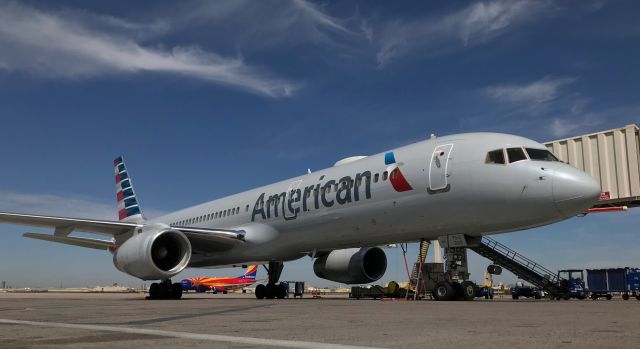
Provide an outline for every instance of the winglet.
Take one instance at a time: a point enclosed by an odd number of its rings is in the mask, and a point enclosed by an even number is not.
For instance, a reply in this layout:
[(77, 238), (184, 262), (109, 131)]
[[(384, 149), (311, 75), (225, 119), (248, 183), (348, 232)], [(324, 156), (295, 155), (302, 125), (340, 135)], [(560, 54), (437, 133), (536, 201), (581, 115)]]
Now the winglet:
[(118, 216), (120, 221), (135, 222), (142, 222), (144, 219), (132, 184), (124, 163), (122, 156), (120, 156), (114, 160), (114, 165), (116, 189), (118, 208)]

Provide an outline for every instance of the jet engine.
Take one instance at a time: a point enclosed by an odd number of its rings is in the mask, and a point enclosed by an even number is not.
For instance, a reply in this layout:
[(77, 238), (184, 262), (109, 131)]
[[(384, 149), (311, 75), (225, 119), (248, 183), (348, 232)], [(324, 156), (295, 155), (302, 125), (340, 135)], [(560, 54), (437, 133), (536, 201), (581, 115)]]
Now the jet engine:
[(113, 259), (114, 264), (118, 270), (144, 280), (162, 280), (167, 279), (181, 272), (189, 263), (191, 256), (191, 245), (189, 240), (182, 232), (165, 227), (158, 227), (137, 234), (127, 240), (118, 248), (114, 254)]
[(314, 272), (318, 277), (336, 282), (351, 284), (362, 284), (374, 282), (381, 278), (385, 273), (387, 265), (386, 255), (382, 249), (375, 247), (371, 248), (358, 248), (334, 250), (316, 259), (314, 263)]

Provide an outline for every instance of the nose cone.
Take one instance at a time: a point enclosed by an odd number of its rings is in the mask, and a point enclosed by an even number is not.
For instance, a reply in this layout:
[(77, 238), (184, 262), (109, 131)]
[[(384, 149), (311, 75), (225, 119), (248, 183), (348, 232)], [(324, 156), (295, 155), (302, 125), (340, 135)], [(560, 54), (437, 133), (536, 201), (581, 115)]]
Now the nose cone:
[(553, 195), (556, 206), (561, 215), (568, 218), (584, 212), (596, 203), (601, 193), (601, 189), (599, 183), (589, 175), (569, 165), (564, 165), (555, 169), (553, 179)]

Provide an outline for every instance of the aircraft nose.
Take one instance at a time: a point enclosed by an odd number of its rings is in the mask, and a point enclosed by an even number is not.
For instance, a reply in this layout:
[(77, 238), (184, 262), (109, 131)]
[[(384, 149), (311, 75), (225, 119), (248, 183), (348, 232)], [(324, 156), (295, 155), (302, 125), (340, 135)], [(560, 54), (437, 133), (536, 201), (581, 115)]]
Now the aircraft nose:
[(568, 218), (584, 212), (595, 204), (601, 193), (601, 189), (599, 183), (591, 176), (569, 165), (563, 165), (554, 170), (553, 187), (553, 195), (556, 206), (561, 215)]

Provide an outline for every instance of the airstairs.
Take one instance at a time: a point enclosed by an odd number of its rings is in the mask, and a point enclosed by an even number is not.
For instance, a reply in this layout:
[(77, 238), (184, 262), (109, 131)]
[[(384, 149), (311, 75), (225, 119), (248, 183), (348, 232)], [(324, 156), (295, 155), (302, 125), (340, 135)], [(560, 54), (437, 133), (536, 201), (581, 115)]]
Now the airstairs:
[(543, 266), (500, 243), (484, 235), (479, 244), (471, 245), (467, 247), (480, 255), (490, 260), (495, 264), (500, 266), (510, 271), (520, 278), (538, 287), (548, 293), (553, 297), (560, 297), (565, 295), (567, 290), (560, 286), (560, 283), (556, 274)]

